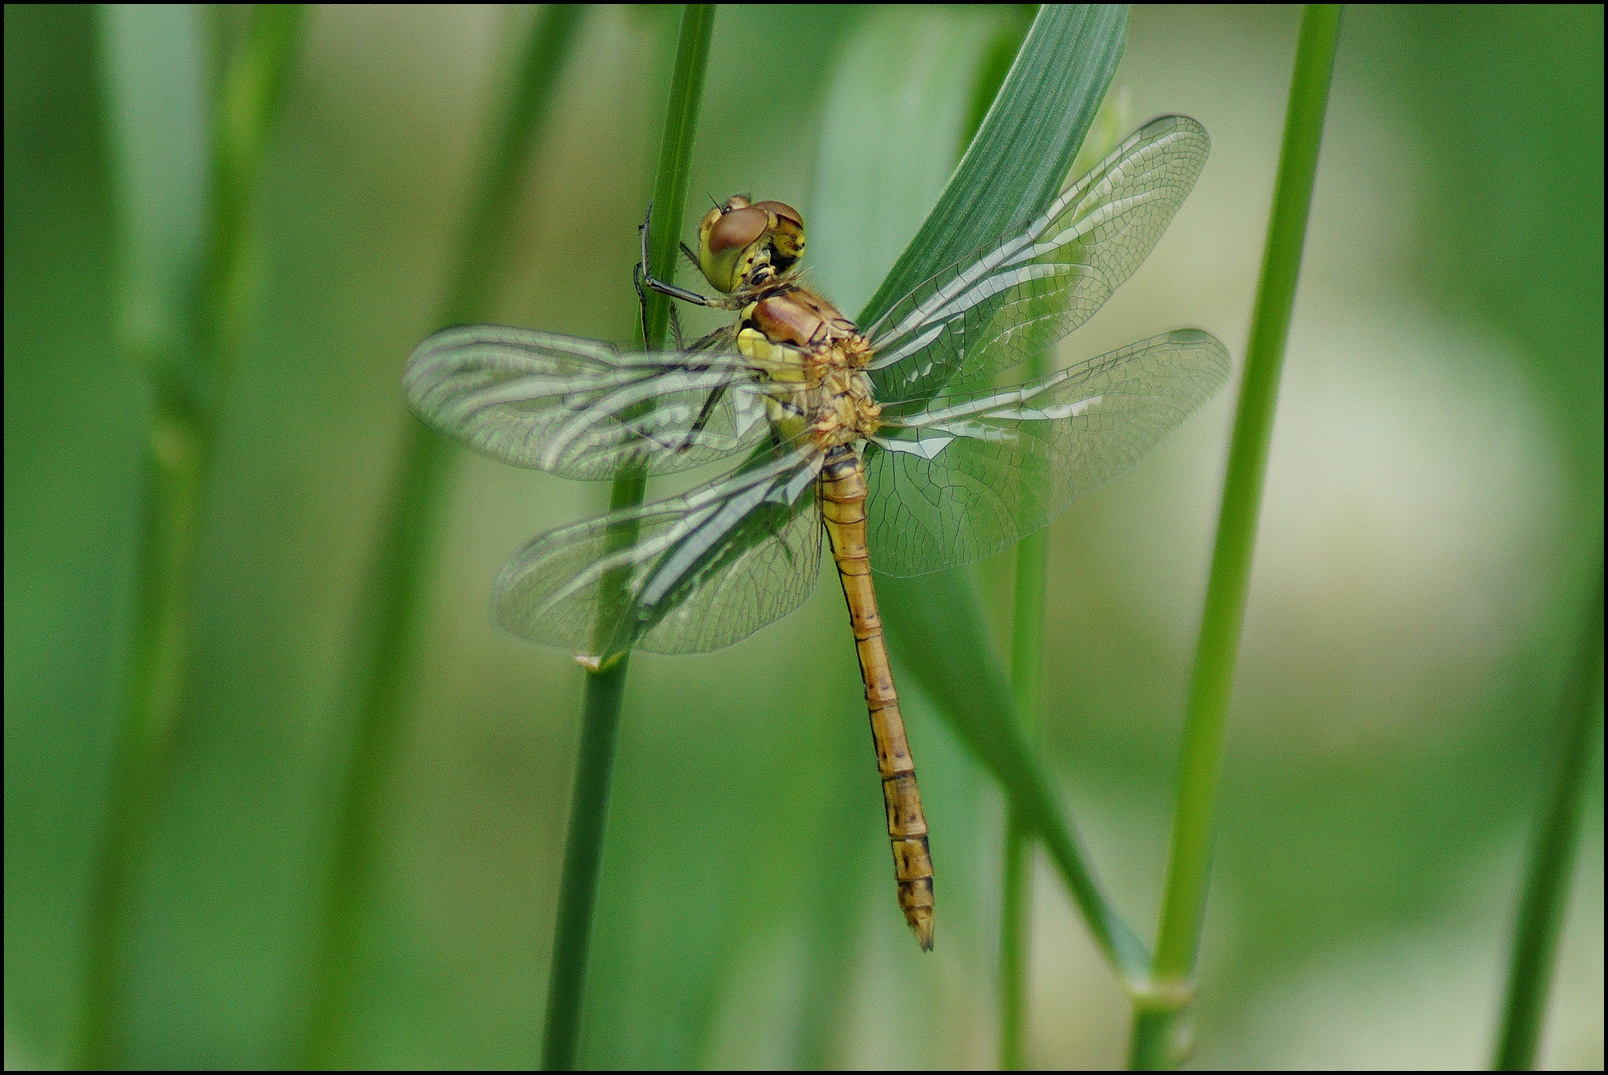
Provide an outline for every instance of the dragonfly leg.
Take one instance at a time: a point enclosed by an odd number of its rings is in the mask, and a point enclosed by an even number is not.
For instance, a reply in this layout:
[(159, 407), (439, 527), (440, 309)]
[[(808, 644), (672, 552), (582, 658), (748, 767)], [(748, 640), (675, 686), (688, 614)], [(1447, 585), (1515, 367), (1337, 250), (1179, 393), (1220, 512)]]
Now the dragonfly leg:
[(698, 416), (688, 432), (681, 445), (675, 450), (679, 453), (684, 452), (689, 449), (694, 441), (703, 430), (726, 391), (726, 385), (721, 385), (710, 392)]
[(731, 350), (733, 346), (732, 341), (734, 336), (733, 326), (727, 325), (714, 330), (694, 341), (685, 350), (693, 353), (713, 349), (722, 344), (726, 344), (725, 350)]
[(685, 351), (677, 309), (673, 304), (669, 310), (669, 320), (672, 336), (676, 351)]
[(646, 347), (648, 336), (647, 304), (646, 295), (643, 288), (642, 278), (645, 274), (642, 264), (635, 264), (633, 268), (633, 281), (639, 300), (639, 314), (641, 323), (643, 346)]
[[(697, 305), (707, 306), (716, 305), (715, 301), (700, 294), (654, 278), (650, 273), (648, 251), (651, 220), (652, 202), (650, 201), (644, 221), (639, 227), (641, 242), (640, 278), (636, 285), (645, 305), (645, 297), (642, 293), (643, 286), (659, 293)], [(646, 322), (644, 313), (644, 327)]]

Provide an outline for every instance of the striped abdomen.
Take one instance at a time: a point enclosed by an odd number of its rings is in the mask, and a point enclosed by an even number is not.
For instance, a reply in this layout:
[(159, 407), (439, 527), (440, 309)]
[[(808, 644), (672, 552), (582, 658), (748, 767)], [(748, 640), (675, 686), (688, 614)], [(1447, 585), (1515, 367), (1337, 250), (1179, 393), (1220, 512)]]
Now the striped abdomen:
[(866, 485), (861, 456), (856, 448), (844, 444), (830, 450), (820, 476), (821, 504), (834, 558), (850, 614), (864, 684), (879, 773), (882, 783), (900, 905), (923, 950), (931, 950), (933, 942), (933, 875), (925, 821), (912, 760), (895, 690), (871, 577), (866, 540)]

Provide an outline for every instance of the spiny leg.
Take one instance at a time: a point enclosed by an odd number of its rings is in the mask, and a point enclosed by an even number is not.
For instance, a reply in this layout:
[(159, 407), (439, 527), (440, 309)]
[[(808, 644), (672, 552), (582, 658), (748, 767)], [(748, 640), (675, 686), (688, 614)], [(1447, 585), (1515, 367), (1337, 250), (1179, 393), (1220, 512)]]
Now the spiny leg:
[(641, 289), (644, 285), (648, 288), (671, 297), (697, 305), (706, 306), (717, 305), (714, 301), (700, 294), (654, 278), (649, 268), (649, 241), (651, 222), (652, 202), (650, 201), (644, 221), (639, 228), (641, 243), (640, 278), (637, 285), (639, 294), (646, 303)]

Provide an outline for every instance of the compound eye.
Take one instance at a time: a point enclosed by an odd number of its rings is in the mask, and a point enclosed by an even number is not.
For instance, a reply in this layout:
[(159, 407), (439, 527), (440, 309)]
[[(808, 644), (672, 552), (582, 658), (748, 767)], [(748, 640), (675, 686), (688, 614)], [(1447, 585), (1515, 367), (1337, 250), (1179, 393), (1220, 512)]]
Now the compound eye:
[(785, 203), (767, 200), (755, 203), (753, 208), (766, 210), (783, 220), (788, 221), (802, 229), (803, 223), (801, 214), (795, 209)]
[(762, 209), (768, 212), (774, 221), (772, 229), (771, 243), (774, 253), (773, 262), (779, 271), (787, 271), (802, 256), (805, 245), (805, 236), (801, 214), (791, 206), (777, 201), (763, 201), (752, 206), (757, 210)]
[(743, 207), (722, 214), (708, 229), (708, 248), (712, 254), (719, 255), (729, 250), (746, 248), (759, 239), (768, 226), (769, 219), (765, 211), (756, 207)]

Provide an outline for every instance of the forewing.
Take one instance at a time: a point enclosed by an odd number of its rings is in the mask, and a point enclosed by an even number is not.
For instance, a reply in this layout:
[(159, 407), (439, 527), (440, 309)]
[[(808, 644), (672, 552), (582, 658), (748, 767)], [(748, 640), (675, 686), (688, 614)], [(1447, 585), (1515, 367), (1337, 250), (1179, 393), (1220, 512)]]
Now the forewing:
[(871, 566), (885, 574), (909, 576), (981, 559), (1044, 526), (1075, 499), (1132, 467), (1221, 387), (1229, 375), (1229, 357), (1221, 342), (1199, 330), (1176, 330), (1011, 389), (943, 397), (906, 417), (886, 413), (868, 457)]
[(679, 470), (752, 448), (766, 428), (764, 407), (751, 370), (740, 357), (716, 351), (660, 354), (623, 353), (607, 343), (532, 330), (473, 324), (441, 330), (423, 341), (411, 356), (403, 382), (407, 401), (417, 415), (436, 430), (498, 460), (578, 479), (609, 478), (621, 467), (640, 467), (652, 474)]
[[(820, 455), (808, 449), (783, 451), (688, 493), (564, 527), (533, 539), (506, 564), (494, 590), (494, 617), (500, 625), (520, 637), (572, 649), (584, 656), (604, 659), (633, 647), (664, 653), (708, 651), (732, 644), (798, 607), (812, 592), (819, 572), (821, 525), (815, 490)], [(606, 605), (599, 602), (603, 593), (618, 595)]]
[(914, 289), (866, 332), (876, 353), (870, 371), (879, 401), (926, 400), (943, 388), (972, 384), (988, 374), (1015, 366), (1085, 322), (1148, 256), (1199, 176), (1210, 146), (1205, 130), (1195, 121), (1185, 116), (1163, 116), (1145, 125), (1021, 230), (953, 266)]

